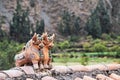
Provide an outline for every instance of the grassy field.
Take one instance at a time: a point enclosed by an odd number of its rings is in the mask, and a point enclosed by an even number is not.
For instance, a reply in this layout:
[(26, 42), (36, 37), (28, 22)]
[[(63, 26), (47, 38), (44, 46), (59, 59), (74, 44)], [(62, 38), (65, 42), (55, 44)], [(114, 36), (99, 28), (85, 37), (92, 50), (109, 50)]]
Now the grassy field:
[(109, 58), (103, 57), (105, 58), (92, 57), (94, 58), (88, 58), (87, 61), (84, 61), (83, 58), (53, 58), (53, 65), (72, 65), (83, 64), (87, 65), (94, 64), (103, 64), (116, 63), (120, 63), (120, 59), (116, 58), (118, 59), (114, 58)]

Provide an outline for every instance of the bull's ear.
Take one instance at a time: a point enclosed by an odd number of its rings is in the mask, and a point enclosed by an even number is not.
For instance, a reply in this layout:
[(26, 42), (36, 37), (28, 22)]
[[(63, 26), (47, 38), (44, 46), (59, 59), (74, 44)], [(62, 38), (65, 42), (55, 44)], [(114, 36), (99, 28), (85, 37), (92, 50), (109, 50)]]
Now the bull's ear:
[(43, 33), (46, 35), (47, 35), (47, 32)]
[(42, 33), (41, 37), (43, 37), (44, 39), (45, 33)]
[(55, 34), (52, 34), (52, 36), (50, 36), (50, 39), (53, 41), (55, 37)]
[(48, 35), (46, 31), (45, 33), (43, 33), (41, 37), (42, 37), (42, 39), (47, 41), (47, 40)]
[(37, 40), (37, 34), (35, 32), (32, 38), (32, 40), (36, 42)]
[(54, 41), (55, 35), (55, 34), (51, 34), (53, 35), (51, 36)]

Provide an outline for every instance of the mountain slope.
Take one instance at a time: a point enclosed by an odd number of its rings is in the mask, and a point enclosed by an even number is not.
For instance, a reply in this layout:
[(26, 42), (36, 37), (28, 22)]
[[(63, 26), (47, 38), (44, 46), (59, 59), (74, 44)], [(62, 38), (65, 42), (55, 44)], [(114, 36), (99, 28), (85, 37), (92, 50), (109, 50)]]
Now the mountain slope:
[[(44, 19), (45, 23), (45, 30), (51, 33), (55, 32), (55, 33), (59, 34), (57, 30), (57, 25), (60, 20), (61, 20), (61, 16), (60, 16), (64, 10), (66, 10), (70, 13), (74, 13), (75, 15), (80, 17), (82, 21), (82, 22), (81, 26), (84, 27), (86, 22), (87, 22), (88, 18), (91, 14), (91, 12), (93, 12), (97, 5), (99, 0), (22, 0), (22, 4), (21, 2), (23, 9), (29, 7), (30, 11), (30, 17), (31, 23), (32, 23), (34, 27), (35, 25), (36, 20), (39, 20)], [(9, 32), (9, 23), (12, 18), (13, 14), (15, 10), (16, 4), (16, 0), (0, 0), (0, 22), (3, 30), (7, 30), (5, 31)], [(103, 6), (107, 9), (109, 13), (108, 13), (111, 18), (110, 18), (113, 25), (113, 32), (116, 32), (117, 34), (119, 27), (120, 11), (119, 5), (120, 1), (119, 0), (113, 1), (115, 0), (103, 0), (104, 2)]]

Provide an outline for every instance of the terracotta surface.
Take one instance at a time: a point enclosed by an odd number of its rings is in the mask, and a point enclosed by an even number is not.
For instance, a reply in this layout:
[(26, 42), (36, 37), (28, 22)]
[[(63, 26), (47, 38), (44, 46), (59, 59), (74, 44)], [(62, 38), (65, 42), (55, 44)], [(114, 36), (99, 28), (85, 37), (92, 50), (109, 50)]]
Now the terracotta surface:
[(54, 45), (53, 40), (54, 42), (55, 35), (53, 34), (52, 36), (48, 36), (47, 32), (43, 33), (41, 37), (44, 39), (42, 40), (44, 45), (43, 49), (42, 50), (43, 58), (43, 62), (44, 68), (50, 68), (51, 63), (51, 59), (49, 53), (50, 55), (49, 51)]
[[(43, 48), (41, 47), (43, 45), (42, 41), (38, 39), (37, 34), (35, 33), (30, 41), (29, 41), (29, 46), (28, 47), (26, 47), (22, 50), (22, 52), (14, 57), (19, 57), (20, 54), (23, 55), (24, 58), (23, 59), (17, 59), (15, 61), (16, 66), (19, 67), (25, 65), (25, 64), (29, 64), (32, 63), (35, 69), (38, 69), (39, 67), (38, 64), (40, 60), (39, 51), (41, 49)], [(37, 64), (37, 65), (36, 64)], [(36, 66), (35, 66), (36, 65)]]

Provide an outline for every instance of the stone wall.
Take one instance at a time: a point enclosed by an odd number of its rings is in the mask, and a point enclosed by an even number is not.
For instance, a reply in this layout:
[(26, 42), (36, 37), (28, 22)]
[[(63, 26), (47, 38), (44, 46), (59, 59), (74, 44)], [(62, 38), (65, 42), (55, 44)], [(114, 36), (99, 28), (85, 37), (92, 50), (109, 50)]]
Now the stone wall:
[(100, 79), (105, 80), (103, 79), (108, 80), (119, 80), (120, 78), (120, 64), (115, 64), (115, 63), (113, 64), (103, 64), (89, 65), (85, 66), (81, 65), (65, 66), (54, 66), (51, 70), (39, 71), (36, 73), (33, 68), (32, 66), (28, 66), (18, 67), (13, 68), (9, 70), (5, 70), (0, 72), (0, 80), (9, 80), (7, 79), (14, 80), (102, 80)]

